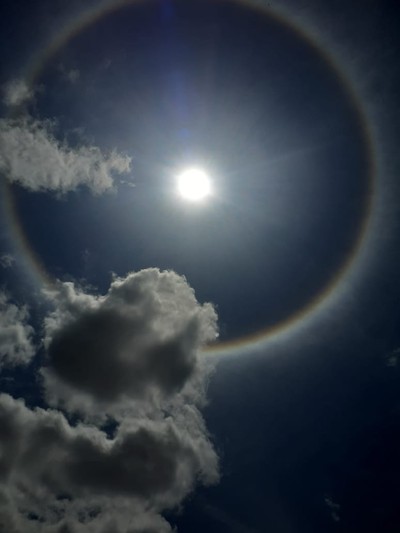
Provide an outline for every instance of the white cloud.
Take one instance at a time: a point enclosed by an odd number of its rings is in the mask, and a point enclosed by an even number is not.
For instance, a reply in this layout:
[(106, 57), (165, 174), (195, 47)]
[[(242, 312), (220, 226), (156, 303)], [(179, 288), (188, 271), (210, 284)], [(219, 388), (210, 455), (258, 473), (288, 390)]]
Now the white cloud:
[(216, 314), (211, 304), (200, 305), (195, 298), (194, 292), (184, 278), (171, 271), (162, 272), (157, 269), (148, 269), (113, 280), (107, 294), (103, 296), (91, 295), (79, 290), (71, 283), (59, 283), (57, 290), (46, 293), (55, 306), (55, 310), (45, 320), (45, 343), (48, 353), (48, 366), (43, 372), (48, 398), (55, 404), (60, 404), (69, 409), (104, 410), (106, 406), (125, 403), (127, 399), (156, 402), (173, 396), (191, 383), (195, 383), (199, 372), (203, 372), (198, 350), (205, 344), (217, 337)]
[(0, 366), (13, 366), (21, 364), (27, 364), (35, 354), (35, 350), (32, 341), (33, 328), (28, 323), (29, 316), (26, 306), (20, 307), (10, 302), (5, 293), (0, 293)]
[(125, 174), (130, 171), (130, 158), (114, 151), (106, 155), (96, 146), (81, 146), (73, 148), (57, 140), (53, 133), (49, 122), (25, 118), (20, 119), (0, 119), (0, 170), (9, 181), (18, 183), (22, 186), (33, 191), (54, 191), (63, 193), (74, 190), (81, 186), (85, 186), (97, 194), (102, 193), (113, 186), (113, 174)]
[(9, 482), (11, 477), (27, 477), (38, 486), (37, 496), (42, 491), (47, 494), (73, 496), (81, 498), (104, 497), (132, 498), (139, 501), (144, 501), (153, 508), (159, 509), (177, 504), (192, 489), (197, 477), (207, 484), (216, 481), (217, 458), (206, 438), (199, 419), (186, 413), (185, 425), (169, 417), (157, 420), (129, 420), (120, 425), (114, 438), (110, 439), (105, 433), (95, 427), (83, 424), (72, 427), (60, 412), (42, 409), (30, 410), (21, 402), (3, 393), (0, 397), (0, 409), (1, 433), (0, 482)]
[[(193, 291), (184, 278), (173, 272), (148, 269), (119, 278), (115, 276), (106, 295), (88, 294), (71, 283), (59, 283), (47, 296), (54, 309), (45, 319), (43, 343), (49, 362), (43, 373), (46, 392), (56, 409), (29, 409), (24, 402), (0, 393), (0, 530), (10, 533), (171, 533), (171, 526), (162, 516), (163, 511), (176, 509), (198, 484), (209, 485), (219, 481), (219, 462), (198, 407), (204, 397), (208, 369), (199, 353), (201, 346), (217, 336), (216, 315), (212, 305), (198, 303)], [(26, 312), (4, 300), (9, 322), (14, 324), (26, 321)], [(72, 426), (59, 406), (74, 410), (78, 417)], [(105, 421), (111, 422), (114, 429), (108, 433), (102, 428)]]
[(30, 88), (24, 80), (19, 79), (15, 79), (8, 82), (3, 88), (3, 100), (4, 104), (10, 107), (15, 107), (20, 105), (32, 99), (34, 95), (34, 91)]
[(164, 510), (176, 508), (198, 483), (209, 485), (218, 482), (218, 459), (206, 431), (202, 417), (194, 406), (184, 406), (166, 416), (160, 412), (151, 418), (127, 416), (111, 438), (94, 426), (81, 423), (72, 427), (60, 412), (51, 410), (29, 409), (20, 401), (3, 394), (0, 398), (0, 527), (1, 531), (20, 533), (71, 532), (155, 533), (170, 532), (172, 527), (160, 516)]

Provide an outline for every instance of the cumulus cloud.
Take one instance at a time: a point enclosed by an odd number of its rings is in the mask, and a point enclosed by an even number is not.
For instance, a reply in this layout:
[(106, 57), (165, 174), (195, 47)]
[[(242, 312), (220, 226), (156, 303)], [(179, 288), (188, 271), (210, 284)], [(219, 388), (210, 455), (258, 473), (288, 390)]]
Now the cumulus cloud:
[[(198, 484), (209, 485), (217, 482), (219, 477), (218, 460), (198, 405), (208, 370), (201, 362), (200, 348), (217, 335), (216, 314), (211, 304), (200, 304), (185, 279), (173, 272), (148, 269), (119, 278), (115, 276), (106, 295), (89, 294), (70, 283), (62, 283), (46, 294), (54, 308), (45, 319), (43, 344), (49, 360), (43, 373), (45, 389), (55, 408), (28, 408), (25, 403), (6, 394), (0, 394), (0, 531), (11, 533), (166, 533), (173, 531), (161, 513), (178, 507)], [(59, 406), (80, 411), (72, 424)], [(102, 412), (105, 418), (90, 416), (88, 405)]]
[(13, 366), (23, 364), (27, 364), (35, 354), (35, 350), (32, 341), (33, 329), (28, 322), (29, 315), (26, 306), (20, 307), (10, 302), (6, 294), (2, 291), (0, 294), (0, 366)]
[(123, 174), (130, 171), (130, 158), (114, 151), (106, 155), (97, 146), (80, 146), (75, 148), (57, 140), (52, 131), (49, 121), (41, 121), (30, 118), (8, 119), (2, 118), (0, 122), (0, 170), (10, 182), (15, 182), (32, 191), (56, 191), (60, 193), (65, 193), (76, 189), (80, 186), (86, 186), (94, 193), (99, 194), (113, 187), (113, 174)]
[(193, 488), (198, 479), (207, 485), (218, 480), (218, 460), (199, 417), (186, 417), (185, 427), (170, 417), (160, 420), (132, 420), (121, 425), (112, 440), (100, 429), (82, 424), (72, 427), (60, 412), (40, 409), (30, 410), (22, 402), (5, 395), (0, 395), (0, 520), (9, 531), (24, 532), (71, 532), (122, 533), (171, 531), (170, 527), (160, 514), (165, 509), (178, 505)]
[(45, 320), (45, 343), (48, 354), (48, 366), (43, 372), (48, 397), (55, 403), (59, 403), (71, 409), (94, 403), (103, 411), (103, 404), (114, 404), (129, 399), (147, 401), (167, 398), (181, 391), (188, 382), (195, 379), (200, 367), (199, 360), (199, 350), (202, 345), (217, 338), (216, 312), (211, 304), (199, 304), (192, 289), (184, 278), (171, 271), (162, 272), (157, 269), (147, 269), (121, 278), (115, 278), (106, 294), (101, 296), (86, 294), (71, 283), (61, 283), (48, 296), (55, 306), (55, 310)]
[(32, 99), (34, 95), (34, 91), (30, 88), (24, 80), (19, 79), (15, 79), (8, 82), (3, 88), (3, 100), (4, 104), (10, 107), (15, 107), (20, 105)]

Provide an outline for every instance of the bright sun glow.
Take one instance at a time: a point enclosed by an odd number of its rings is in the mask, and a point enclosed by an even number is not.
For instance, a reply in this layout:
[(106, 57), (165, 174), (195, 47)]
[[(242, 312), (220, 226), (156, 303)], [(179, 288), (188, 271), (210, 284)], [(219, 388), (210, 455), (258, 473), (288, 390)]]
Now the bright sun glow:
[(177, 178), (178, 188), (180, 195), (187, 200), (196, 201), (201, 200), (209, 195), (211, 191), (211, 184), (209, 178), (205, 172), (196, 168), (191, 168), (182, 172)]

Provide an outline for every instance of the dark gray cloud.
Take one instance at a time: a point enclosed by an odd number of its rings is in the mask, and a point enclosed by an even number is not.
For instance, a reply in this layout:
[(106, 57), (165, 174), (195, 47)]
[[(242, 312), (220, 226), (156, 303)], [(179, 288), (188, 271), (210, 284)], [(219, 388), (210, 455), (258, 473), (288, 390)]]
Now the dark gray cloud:
[(16, 119), (0, 119), (0, 170), (9, 181), (18, 183), (22, 186), (32, 191), (52, 191), (63, 193), (74, 190), (81, 186), (86, 186), (96, 194), (102, 193), (113, 186), (113, 174), (125, 174), (130, 171), (130, 158), (114, 151), (109, 154), (104, 154), (97, 146), (81, 146), (74, 148), (56, 139), (50, 121), (41, 121), (28, 117)]
[(207, 342), (214, 340), (217, 335), (216, 314), (211, 304), (199, 305), (192, 290), (184, 278), (173, 272), (162, 272), (157, 269), (148, 269), (113, 280), (107, 294), (103, 296), (86, 294), (71, 283), (60, 283), (55, 291), (47, 294), (57, 308), (45, 320), (45, 343), (48, 354), (48, 366), (43, 371), (47, 394), (53, 404), (61, 404), (70, 409), (82, 410), (82, 406), (97, 403), (101, 411), (128, 398), (143, 401), (165, 399), (179, 392), (190, 382), (196, 379), (196, 375), (202, 367), (199, 363), (199, 350)]
[(35, 354), (35, 349), (32, 341), (33, 329), (28, 322), (29, 314), (26, 306), (20, 307), (10, 301), (4, 292), (0, 292), (0, 366), (13, 366), (23, 364), (27, 364)]

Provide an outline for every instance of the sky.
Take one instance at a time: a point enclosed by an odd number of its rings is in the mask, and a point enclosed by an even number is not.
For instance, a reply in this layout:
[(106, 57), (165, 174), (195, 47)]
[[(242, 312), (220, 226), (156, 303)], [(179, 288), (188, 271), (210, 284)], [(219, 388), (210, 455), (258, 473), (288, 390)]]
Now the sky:
[[(399, 5), (394, 1), (234, 0), (38, 0), (7, 0), (0, 5), (0, 189), (0, 533), (141, 533), (196, 532), (240, 533), (399, 532), (400, 364), (399, 191), (398, 31)], [(195, 168), (208, 176), (211, 194), (195, 202), (179, 194), (178, 179), (182, 172)]]

